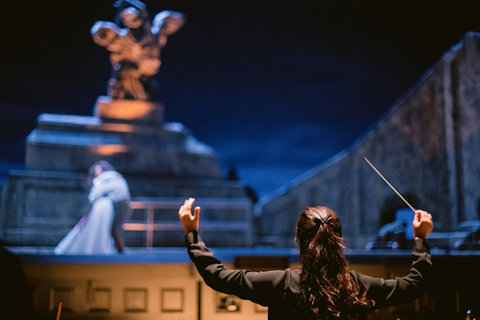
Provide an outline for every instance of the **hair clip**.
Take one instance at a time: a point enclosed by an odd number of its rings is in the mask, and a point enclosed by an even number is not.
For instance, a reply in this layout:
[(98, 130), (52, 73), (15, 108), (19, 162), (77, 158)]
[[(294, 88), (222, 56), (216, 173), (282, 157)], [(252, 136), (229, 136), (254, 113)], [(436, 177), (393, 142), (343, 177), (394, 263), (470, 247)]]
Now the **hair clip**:
[(315, 217), (314, 219), (316, 224), (324, 225), (327, 224), (331, 221), (331, 217), (329, 216), (325, 218), (321, 217)]

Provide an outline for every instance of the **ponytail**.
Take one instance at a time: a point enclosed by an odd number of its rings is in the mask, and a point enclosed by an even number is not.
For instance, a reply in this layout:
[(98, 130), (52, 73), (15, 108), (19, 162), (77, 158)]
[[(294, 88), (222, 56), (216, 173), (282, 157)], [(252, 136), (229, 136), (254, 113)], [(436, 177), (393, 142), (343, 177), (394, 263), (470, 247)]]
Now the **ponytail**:
[(308, 318), (317, 319), (354, 319), (358, 317), (361, 310), (371, 306), (372, 301), (365, 298), (365, 294), (357, 296), (358, 289), (348, 271), (348, 265), (343, 254), (344, 245), (341, 230), (341, 226), (339, 218), (331, 209), (324, 207), (309, 208), (301, 214), (297, 227), (297, 236), (300, 246), (301, 271), (299, 300), (302, 311)]

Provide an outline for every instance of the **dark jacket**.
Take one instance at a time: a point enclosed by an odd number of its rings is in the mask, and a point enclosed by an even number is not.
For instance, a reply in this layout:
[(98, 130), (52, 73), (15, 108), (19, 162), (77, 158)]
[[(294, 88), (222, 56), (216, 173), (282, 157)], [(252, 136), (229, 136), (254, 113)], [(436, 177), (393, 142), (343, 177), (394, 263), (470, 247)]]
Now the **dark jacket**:
[[(206, 284), (215, 290), (223, 293), (236, 295), (240, 298), (268, 307), (268, 320), (291, 319), (302, 319), (294, 311), (298, 305), (297, 296), (299, 292), (300, 271), (291, 269), (260, 272), (254, 272), (247, 270), (226, 270), (221, 262), (216, 259), (203, 242), (196, 232), (190, 232), (186, 237), (186, 246), (190, 257)], [(412, 255), (412, 264), (408, 275), (393, 279), (386, 279), (370, 277), (353, 271), (350, 272), (357, 286), (367, 291), (367, 297), (375, 301), (373, 309), (403, 304), (413, 300), (423, 295), (429, 283), (432, 271), (432, 263), (428, 245), (422, 238), (414, 241), (414, 249)], [(367, 312), (362, 316), (366, 318)]]

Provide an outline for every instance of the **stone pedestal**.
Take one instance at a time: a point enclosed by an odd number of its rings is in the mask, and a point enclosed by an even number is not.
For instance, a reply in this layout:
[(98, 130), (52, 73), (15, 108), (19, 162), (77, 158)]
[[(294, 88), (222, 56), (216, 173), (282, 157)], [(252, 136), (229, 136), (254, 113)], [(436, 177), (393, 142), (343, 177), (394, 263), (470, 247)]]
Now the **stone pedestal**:
[(100, 118), (103, 122), (135, 123), (141, 124), (160, 125), (163, 120), (163, 106), (159, 103), (148, 102), (144, 101), (126, 100), (113, 100), (107, 96), (100, 96), (97, 100), (94, 109), (94, 116)]
[(86, 181), (88, 168), (97, 160), (106, 160), (126, 177), (133, 198), (197, 197), (210, 198), (247, 198), (244, 186), (240, 183), (222, 179), (220, 168), (213, 149), (195, 138), (181, 123), (162, 123), (163, 105), (155, 103), (125, 100), (112, 102), (109, 97), (99, 97), (94, 109), (94, 116), (43, 114), (38, 117), (37, 128), (27, 137), (26, 150), (26, 171), (12, 171), (2, 192), (0, 206), (0, 238), (12, 245), (29, 245), (52, 246), (57, 244), (86, 210), (89, 186)]

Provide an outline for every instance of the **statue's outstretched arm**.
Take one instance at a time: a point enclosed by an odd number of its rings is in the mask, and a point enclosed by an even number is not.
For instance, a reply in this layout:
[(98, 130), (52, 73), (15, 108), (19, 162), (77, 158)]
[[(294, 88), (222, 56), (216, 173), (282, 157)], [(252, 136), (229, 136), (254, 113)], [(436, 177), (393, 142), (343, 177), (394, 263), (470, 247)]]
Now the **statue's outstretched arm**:
[(168, 10), (164, 10), (156, 15), (153, 21), (151, 30), (152, 34), (158, 36), (158, 40), (161, 47), (165, 46), (167, 41), (167, 36), (171, 35), (177, 31), (182, 27), (185, 22), (185, 18), (182, 13)]

